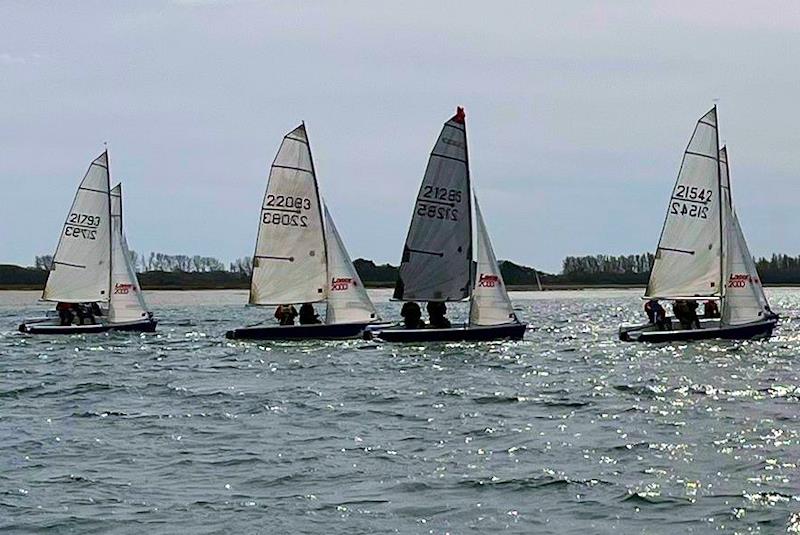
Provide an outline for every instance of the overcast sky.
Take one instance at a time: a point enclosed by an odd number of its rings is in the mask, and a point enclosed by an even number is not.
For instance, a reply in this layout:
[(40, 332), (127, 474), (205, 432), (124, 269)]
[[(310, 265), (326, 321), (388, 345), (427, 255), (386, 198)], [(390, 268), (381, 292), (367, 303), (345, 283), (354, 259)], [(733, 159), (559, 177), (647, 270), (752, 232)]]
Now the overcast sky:
[(3, 0), (0, 11), (0, 262), (32, 264), (34, 255), (52, 253), (75, 190), (90, 161), (109, 143), (113, 180), (124, 181), (127, 238), (134, 250), (216, 256), (225, 261), (252, 254), (268, 169), (284, 133), (306, 120), (321, 189), (352, 256), (397, 263), (429, 152), (444, 121), (462, 104), (466, 110), (472, 176), (498, 257), (558, 272), (564, 255), (634, 253), (654, 250), (682, 154), (696, 120), (718, 100), (721, 136), (729, 146), (734, 197), (753, 254), (800, 253), (800, 108), (800, 2), (651, 2), (321, 1), (250, 2), (246, 1), (42, 2)]

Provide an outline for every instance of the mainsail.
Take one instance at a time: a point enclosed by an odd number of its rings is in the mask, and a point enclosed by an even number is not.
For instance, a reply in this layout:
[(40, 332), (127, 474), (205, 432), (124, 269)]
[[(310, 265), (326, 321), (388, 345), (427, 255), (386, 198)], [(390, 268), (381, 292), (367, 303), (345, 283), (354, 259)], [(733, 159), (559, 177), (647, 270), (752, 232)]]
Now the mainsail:
[(327, 208), (324, 206), (325, 228), (327, 239), (327, 265), (328, 275), (326, 324), (369, 322), (377, 320), (377, 314), (370, 300), (359, 276), (355, 269)]
[(111, 192), (111, 247), (112, 253), (111, 260), (111, 294), (109, 310), (109, 323), (119, 323), (140, 320), (147, 317), (147, 309), (141, 289), (133, 266), (131, 262), (131, 256), (124, 233), (122, 211), (122, 187), (119, 183)]
[(699, 119), (684, 155), (680, 171), (672, 194), (645, 297), (675, 299), (697, 297), (720, 297), (722, 276), (722, 233), (720, 169), (718, 154), (719, 149), (716, 107)]
[(104, 302), (109, 300), (110, 278), (110, 200), (109, 193), (110, 185), (108, 156), (106, 151), (92, 162), (79, 187), (63, 228), (42, 298), (49, 301), (77, 303), (82, 302)]
[(476, 229), (476, 275), (471, 298), (470, 325), (493, 325), (504, 324), (517, 321), (494, 253), (476, 197), (474, 200)]
[(260, 305), (273, 305), (324, 301), (327, 281), (326, 262), (326, 249), (321, 208), (316, 178), (305, 126), (301, 125), (285, 136), (270, 170), (270, 175), (260, 215), (259, 229), (254, 257), (249, 303)]
[(471, 195), (464, 110), (459, 107), (455, 116), (445, 123), (432, 151), (418, 195), (403, 252), (394, 298), (407, 301), (458, 301), (470, 296), (472, 255), (471, 212)]
[(724, 238), (724, 297), (722, 309), (722, 323), (728, 325), (739, 325), (762, 319), (769, 308), (756, 267), (747, 245), (732, 200), (727, 152), (724, 146), (720, 151), (720, 158), (724, 196), (723, 208), (725, 233)]

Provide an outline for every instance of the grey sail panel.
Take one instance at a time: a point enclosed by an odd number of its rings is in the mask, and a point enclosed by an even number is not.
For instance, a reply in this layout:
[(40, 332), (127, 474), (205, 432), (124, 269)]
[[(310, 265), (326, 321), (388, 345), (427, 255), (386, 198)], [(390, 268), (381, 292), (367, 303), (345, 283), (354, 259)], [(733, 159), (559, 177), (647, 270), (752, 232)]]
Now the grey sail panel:
[(407, 301), (458, 301), (469, 297), (471, 289), (472, 234), (470, 184), (464, 110), (459, 107), (456, 115), (446, 122), (433, 148), (417, 198), (402, 256), (394, 298)]

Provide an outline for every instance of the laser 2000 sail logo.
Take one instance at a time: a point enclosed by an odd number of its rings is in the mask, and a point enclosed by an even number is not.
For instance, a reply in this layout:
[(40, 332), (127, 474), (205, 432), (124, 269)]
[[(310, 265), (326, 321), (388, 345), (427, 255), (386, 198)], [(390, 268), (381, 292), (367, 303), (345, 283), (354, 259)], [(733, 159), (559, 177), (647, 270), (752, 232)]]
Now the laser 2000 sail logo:
[(747, 286), (748, 282), (759, 283), (758, 279), (752, 277), (748, 274), (731, 274), (727, 283), (727, 288), (743, 288)]
[(356, 285), (355, 281), (351, 278), (338, 277), (340, 278), (333, 278), (331, 284), (331, 291), (343, 291), (348, 290), (351, 284)]
[(133, 284), (128, 283), (122, 284), (124, 283), (116, 283), (114, 289), (114, 294), (119, 295), (126, 295), (130, 293), (135, 291)]
[(493, 288), (494, 287), (500, 285), (500, 281), (498, 275), (488, 274), (480, 274), (478, 286), (481, 287)]

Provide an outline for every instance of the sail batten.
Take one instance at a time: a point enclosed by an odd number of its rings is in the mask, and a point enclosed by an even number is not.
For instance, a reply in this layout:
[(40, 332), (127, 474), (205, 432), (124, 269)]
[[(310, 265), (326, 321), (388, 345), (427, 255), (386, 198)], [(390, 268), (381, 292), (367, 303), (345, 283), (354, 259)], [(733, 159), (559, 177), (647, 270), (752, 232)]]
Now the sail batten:
[(466, 134), (463, 109), (459, 108), (456, 115), (444, 124), (431, 153), (417, 197), (403, 252), (394, 294), (394, 299), (408, 301), (460, 301), (468, 298), (472, 290), (471, 266), (472, 262), (472, 231), (471, 194)]
[(92, 162), (79, 186), (62, 230), (42, 297), (44, 300), (73, 303), (90, 302), (105, 302), (109, 300), (111, 257), (110, 184), (108, 168), (108, 154), (105, 152)]
[(314, 166), (305, 126), (300, 125), (284, 137), (271, 167), (267, 186), (260, 213), (259, 227), (255, 250), (249, 302), (255, 305), (272, 305), (323, 301), (326, 297), (326, 247), (321, 206)]
[(645, 297), (671, 299), (681, 296), (704, 297), (719, 297), (722, 293), (722, 264), (721, 189), (716, 107), (698, 121), (684, 154), (679, 173), (668, 204), (667, 213), (657, 249)]

